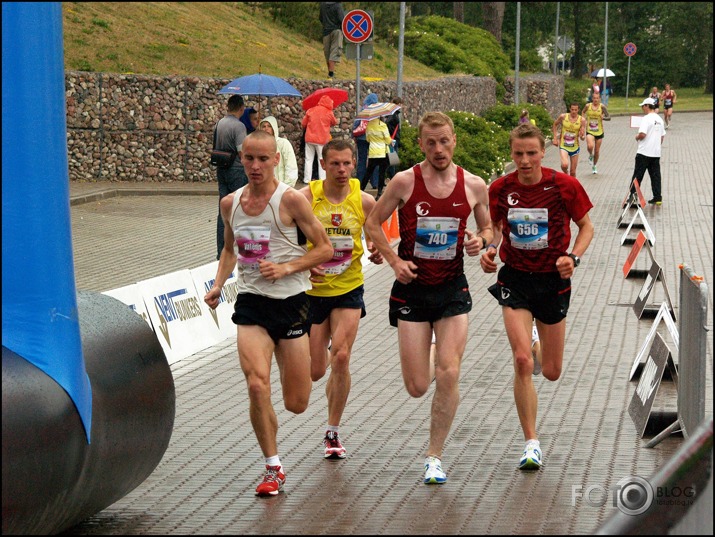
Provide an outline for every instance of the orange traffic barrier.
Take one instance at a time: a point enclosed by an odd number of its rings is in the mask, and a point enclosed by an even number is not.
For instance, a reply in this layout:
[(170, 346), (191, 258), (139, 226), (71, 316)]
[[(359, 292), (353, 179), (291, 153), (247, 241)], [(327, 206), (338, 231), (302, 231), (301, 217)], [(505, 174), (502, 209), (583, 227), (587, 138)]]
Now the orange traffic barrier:
[(399, 231), (399, 227), (398, 214), (396, 209), (387, 221), (382, 222), (382, 230), (386, 238), (390, 243), (395, 240), (400, 238)]
[(389, 234), (388, 238), (392, 241), (400, 238), (399, 227), (399, 219), (398, 214), (396, 209), (392, 215), (390, 221)]
[(382, 230), (385, 236), (389, 243), (390, 239), (389, 228), (389, 224), (387, 220), (382, 223)]

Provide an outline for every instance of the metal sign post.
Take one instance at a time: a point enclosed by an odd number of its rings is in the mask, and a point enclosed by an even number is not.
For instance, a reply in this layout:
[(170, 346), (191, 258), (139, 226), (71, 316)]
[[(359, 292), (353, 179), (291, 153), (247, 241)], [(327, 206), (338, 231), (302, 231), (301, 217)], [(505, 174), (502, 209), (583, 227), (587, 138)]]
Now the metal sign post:
[(356, 44), (357, 51), (356, 58), (356, 115), (360, 110), (360, 106), (361, 98), (360, 93), (361, 89), (360, 72), (361, 50), (361, 44), (371, 37), (373, 30), (373, 20), (369, 13), (363, 10), (356, 9), (349, 12), (345, 15), (342, 24), (342, 32), (347, 41)]
[(636, 54), (637, 49), (636, 45), (632, 42), (628, 42), (624, 47), (624, 52), (628, 58), (627, 82), (626, 86), (625, 105), (626, 109), (628, 109), (628, 93), (629, 85), (630, 69), (630, 65), (631, 57)]

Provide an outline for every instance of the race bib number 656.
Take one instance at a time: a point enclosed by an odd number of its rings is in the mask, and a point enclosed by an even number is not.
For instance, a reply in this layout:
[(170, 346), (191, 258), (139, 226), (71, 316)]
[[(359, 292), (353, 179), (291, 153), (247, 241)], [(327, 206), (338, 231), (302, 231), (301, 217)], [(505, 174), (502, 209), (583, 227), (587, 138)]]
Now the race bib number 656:
[(510, 238), (512, 246), (519, 249), (532, 250), (543, 249), (548, 247), (548, 210), (545, 208), (532, 208), (528, 209), (516, 208), (510, 208), (508, 214), (508, 219), (510, 227)]

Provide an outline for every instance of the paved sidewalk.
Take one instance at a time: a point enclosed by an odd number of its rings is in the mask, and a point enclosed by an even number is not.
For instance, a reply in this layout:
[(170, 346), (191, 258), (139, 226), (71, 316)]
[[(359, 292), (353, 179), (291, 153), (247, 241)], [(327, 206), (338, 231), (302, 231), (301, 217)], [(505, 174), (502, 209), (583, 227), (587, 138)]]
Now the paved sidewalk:
[[(513, 401), (511, 357), (498, 305), (486, 290), (495, 276), (482, 274), (477, 258), (466, 258), (465, 265), (474, 303), (460, 381), (461, 402), (442, 459), (450, 480), (443, 486), (422, 485), (422, 463), (428, 439), (432, 392), (417, 400), (406, 394), (401, 375), (395, 330), (387, 322), (387, 296), (395, 276), (389, 266), (370, 266), (367, 271), (365, 300), (368, 314), (362, 321), (351, 362), (352, 388), (340, 431), (349, 458), (342, 461), (324, 461), (321, 443), (327, 419), (325, 378), (315, 383), (307, 412), (296, 416), (284, 411), (277, 369), (273, 369), (273, 401), (279, 420), (278, 446), (288, 476), (284, 494), (263, 500), (253, 495), (264, 462), (250, 424), (247, 393), (233, 338), (172, 365), (177, 395), (175, 429), (164, 458), (152, 475), (124, 498), (66, 533), (75, 535), (292, 534), (590, 534), (618, 510), (609, 502), (600, 508), (572, 498), (573, 487), (611, 487), (627, 476), (651, 477), (684, 441), (673, 435), (649, 450), (638, 436), (627, 410), (636, 385), (628, 380), (631, 365), (653, 321), (637, 318), (631, 309), (644, 280), (623, 279), (622, 267), (632, 246), (620, 244), (625, 229), (616, 227), (633, 169), (636, 144), (626, 116), (607, 122), (598, 175), (592, 175), (585, 150), (581, 154), (578, 176), (593, 201), (594, 240), (576, 272), (568, 321), (563, 375), (557, 383), (538, 378), (539, 405), (538, 424), (545, 464), (539, 472), (525, 473), (516, 468), (524, 444)], [(193, 268), (215, 260), (216, 185), (192, 185), (211, 195), (104, 197), (71, 206), (77, 288), (104, 291), (184, 268)], [(709, 284), (708, 329), (712, 331), (713, 221), (713, 113), (676, 114), (662, 149), (663, 206), (644, 209), (656, 239), (653, 254), (662, 267), (677, 315), (679, 305), (679, 263), (688, 263)], [(662, 382), (654, 410), (675, 410), (676, 394), (671, 382)], [(107, 184), (72, 184), (70, 193), (75, 200)], [(706, 414), (712, 416), (712, 378), (707, 378)], [(544, 164), (559, 169), (557, 152), (550, 148)], [(167, 194), (166, 184), (133, 186)], [(713, 370), (711, 337), (708, 343), (708, 377)], [(660, 303), (664, 298), (659, 285), (652, 298)], [(634, 267), (647, 268), (643, 252)], [(645, 196), (651, 197), (650, 180), (645, 179)]]

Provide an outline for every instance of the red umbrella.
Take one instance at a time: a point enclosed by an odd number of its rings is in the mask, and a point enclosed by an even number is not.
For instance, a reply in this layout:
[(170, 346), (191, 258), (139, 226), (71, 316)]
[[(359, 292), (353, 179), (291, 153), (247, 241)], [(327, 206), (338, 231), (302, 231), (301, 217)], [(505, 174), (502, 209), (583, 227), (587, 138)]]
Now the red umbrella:
[(309, 95), (303, 99), (302, 104), (303, 109), (307, 110), (317, 105), (320, 99), (325, 95), (331, 98), (333, 102), (333, 106), (335, 107), (347, 101), (349, 97), (348, 91), (343, 89), (329, 87), (319, 89)]

